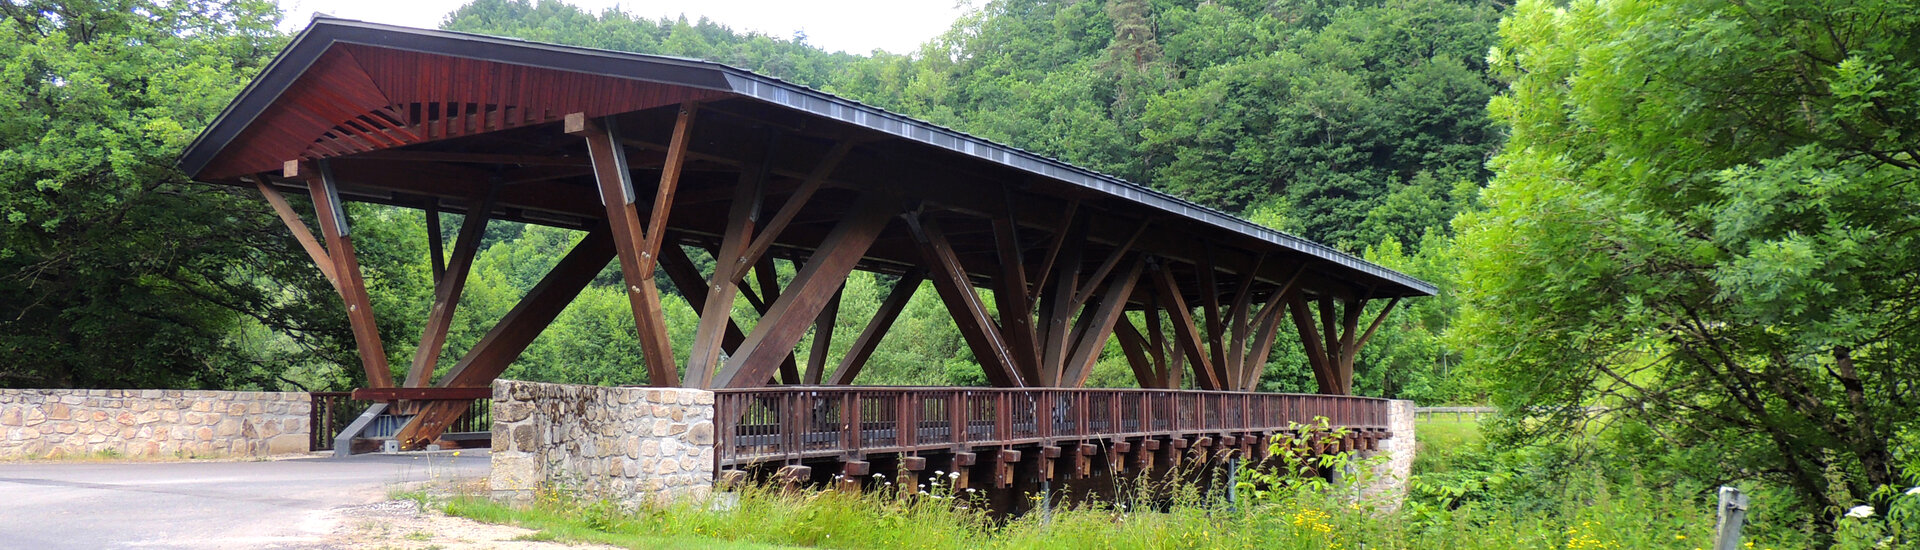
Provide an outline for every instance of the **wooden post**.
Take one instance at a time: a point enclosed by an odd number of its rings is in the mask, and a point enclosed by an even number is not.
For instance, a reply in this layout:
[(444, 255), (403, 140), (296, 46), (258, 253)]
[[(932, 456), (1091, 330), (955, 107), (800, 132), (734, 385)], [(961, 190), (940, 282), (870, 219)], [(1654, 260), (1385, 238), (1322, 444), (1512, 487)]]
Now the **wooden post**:
[(838, 310), (845, 290), (844, 282), (834, 291), (831, 299), (819, 314), (814, 323), (814, 339), (809, 351), (809, 360), (802, 383), (808, 385), (817, 385), (821, 383), (826, 362), (829, 355), (834, 326), (837, 321)]
[[(743, 256), (753, 238), (764, 198), (769, 160), (765, 150), (751, 153), (761, 158), (743, 172), (736, 186), (721, 244), (713, 251), (714, 273), (705, 285), (698, 324), (687, 362), (686, 387), (709, 388), (723, 348), (726, 330), (733, 322), (731, 316), (740, 278), (736, 276), (754, 265)], [(681, 288), (690, 298), (693, 291)]]
[[(455, 310), (459, 302), (498, 191), (496, 186), (480, 200), (464, 216), (451, 261), (442, 268), (435, 282), (435, 298), (423, 328), (420, 343), (416, 349), (405, 385), (409, 387), (425, 387), (430, 381), (445, 343)], [(438, 242), (437, 220), (431, 227), (435, 227), (433, 242)]]
[(270, 184), (266, 174), (255, 176), (256, 185), (270, 205), (330, 284), (339, 292), (340, 284), (335, 269), (333, 259), (314, 237), (302, 219), (291, 207), (281, 193)]
[(352, 243), (344, 205), (339, 198), (338, 184), (327, 161), (318, 161), (312, 169), (303, 174), (301, 163), (290, 160), (285, 166), (283, 176), (291, 178), (304, 177), (308, 182), (310, 193), (338, 282), (338, 288), (347, 308), (349, 321), (370, 387), (393, 387), (393, 379)]
[(783, 358), (789, 356), (805, 329), (827, 304), (834, 289), (838, 288), (882, 231), (896, 207), (892, 199), (870, 192), (863, 195), (823, 241), (792, 281), (786, 291), (769, 309), (714, 380), (714, 387), (744, 387), (761, 384), (768, 380)]
[(1737, 550), (1741, 548), (1742, 529), (1749, 500), (1747, 495), (1733, 487), (1721, 486), (1718, 491), (1716, 534), (1714, 545), (1714, 550)]
[(848, 351), (835, 371), (829, 383), (833, 385), (850, 385), (857, 376), (890, 328), (925, 278), (922, 272), (915, 271), (902, 275)]
[(678, 374), (666, 328), (654, 275), (658, 252), (687, 150), (693, 115), (693, 105), (682, 105), (677, 119), (647, 225), (643, 229), (636, 205), (637, 193), (614, 119), (606, 118), (597, 123), (588, 120), (583, 113), (568, 114), (565, 120), (566, 132), (586, 138), (601, 199), (606, 209), (641, 344), (650, 384), (656, 386), (678, 385)]
[(985, 371), (990, 383), (999, 387), (1020, 387), (1028, 385), (1015, 366), (1007, 345), (992, 318), (988, 314), (944, 234), (933, 221), (916, 214), (907, 216), (908, 224), (918, 242), (928, 266), (931, 279), (953, 317), (969, 347)]

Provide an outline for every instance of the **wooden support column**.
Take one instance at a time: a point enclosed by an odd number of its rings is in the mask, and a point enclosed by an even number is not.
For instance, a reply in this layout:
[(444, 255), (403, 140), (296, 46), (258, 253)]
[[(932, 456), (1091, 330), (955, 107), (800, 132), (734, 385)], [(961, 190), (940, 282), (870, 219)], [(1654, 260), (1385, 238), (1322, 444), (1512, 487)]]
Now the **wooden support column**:
[(432, 279), (437, 282), (442, 279), (446, 270), (447, 262), (444, 249), (445, 245), (442, 231), (438, 198), (429, 198), (424, 203), (423, 210), (431, 259), (431, 269)]
[(288, 161), (284, 168), (284, 177), (306, 179), (333, 268), (338, 280), (338, 289), (346, 305), (349, 320), (369, 386), (377, 388), (393, 387), (393, 379), (349, 232), (350, 230), (338, 192), (338, 183), (326, 161), (318, 161), (309, 171), (297, 161)]
[[(564, 256), (546, 276), (532, 289), (437, 382), (434, 387), (484, 387), (491, 384), (594, 278), (616, 254), (609, 230), (603, 226), (590, 232)], [(417, 449), (429, 443), (466, 410), (466, 403), (459, 401), (436, 401), (427, 403), (396, 437), (404, 449)]]
[[(706, 279), (679, 245), (669, 244), (660, 249), (660, 266), (693, 309), (703, 312), (706, 308), (710, 294)], [(730, 306), (724, 316), (724, 330), (720, 344), (722, 349), (736, 349), (746, 336), (731, 316)], [(689, 366), (689, 374), (683, 382), (688, 387), (707, 387), (695, 385), (693, 373), (701, 371)], [(702, 384), (710, 384), (713, 369), (710, 367), (704, 371), (709, 381)], [(731, 304), (732, 300), (728, 298), (727, 303)]]
[(714, 387), (743, 387), (761, 384), (771, 376), (783, 357), (789, 356), (806, 328), (827, 304), (833, 291), (844, 283), (848, 275), (886, 226), (889, 219), (897, 210), (893, 199), (874, 192), (864, 193), (817, 248), (780, 298), (774, 303), (714, 380)]
[(637, 194), (614, 119), (606, 118), (596, 123), (587, 119), (583, 113), (568, 114), (565, 120), (566, 133), (585, 137), (601, 197), (606, 209), (649, 375), (649, 384), (656, 386), (678, 385), (678, 375), (654, 277), (658, 253), (687, 151), (694, 111), (692, 103), (680, 108), (646, 227), (642, 227), (636, 204)]
[(1027, 286), (1023, 253), (1018, 237), (1017, 227), (1009, 217), (998, 217), (993, 220), (993, 232), (1000, 269), (994, 278), (994, 293), (995, 303), (1000, 315), (1000, 328), (1008, 346), (1012, 360), (1024, 379), (1032, 380), (1037, 378), (1041, 359), (1033, 318), (1033, 308)]
[[(424, 326), (420, 342), (415, 352), (405, 385), (409, 387), (426, 387), (430, 381), (447, 338), (454, 313), (461, 298), (470, 269), (476, 254), (498, 192), (497, 185), (487, 195), (470, 208), (464, 217), (451, 260), (441, 268), (435, 284), (435, 297)], [(432, 240), (439, 242), (436, 229)], [(429, 226), (437, 228), (437, 221)]]
[(1083, 334), (1068, 365), (1068, 375), (1061, 380), (1073, 387), (1083, 387), (1113, 331), (1116, 324), (1121, 321), (1129, 298), (1144, 266), (1144, 259), (1136, 259), (1125, 272), (1115, 277), (1109, 282), (1096, 311), (1082, 316), (1091, 318), (1089, 329)]
[(273, 209), (330, 284), (339, 292), (340, 285), (332, 257), (328, 253), (315, 238), (301, 217), (292, 208), (281, 193), (270, 184), (267, 175), (263, 174), (254, 177), (257, 187)]
[(841, 286), (834, 291), (832, 298), (814, 321), (814, 339), (809, 351), (809, 360), (802, 383), (808, 385), (817, 385), (821, 383), (826, 362), (829, 355), (834, 326), (837, 321), (837, 315), (845, 289), (844, 281)]
[(435, 387), (477, 387), (489, 385), (564, 309), (617, 254), (609, 230), (603, 226), (592, 230), (564, 256), (489, 332), (485, 334)]
[(981, 364), (990, 383), (997, 387), (1025, 387), (1027, 383), (1018, 370), (1005, 341), (971, 283), (945, 235), (933, 220), (916, 214), (911, 214), (906, 218), (928, 266), (930, 277), (974, 355)]
[(899, 315), (925, 279), (924, 272), (914, 271), (903, 275), (898, 281), (848, 351), (834, 372), (829, 384), (836, 385), (851, 385)]
[(1087, 231), (1085, 222), (1066, 225), (1065, 250), (1061, 252), (1059, 263), (1051, 276), (1053, 283), (1051, 291), (1042, 291), (1039, 310), (1046, 320), (1040, 329), (1042, 359), (1037, 380), (1032, 383), (1038, 386), (1054, 386), (1059, 384), (1060, 375), (1070, 355), (1073, 335), (1074, 313), (1078, 308), (1073, 299), (1079, 294), (1079, 282)]
[(1214, 377), (1223, 384), (1219, 389), (1230, 389), (1229, 360), (1226, 353), (1216, 270), (1212, 258), (1213, 252), (1210, 246), (1203, 245), (1200, 260), (1195, 267), (1197, 282), (1200, 292), (1199, 296), (1210, 360), (1209, 365), (1215, 370)]
[(1283, 305), (1294, 292), (1300, 276), (1305, 270), (1305, 266), (1301, 266), (1282, 286), (1272, 292), (1263, 304), (1254, 319), (1254, 338), (1246, 361), (1248, 362), (1242, 387), (1253, 392), (1264, 373), (1274, 341), (1277, 335), (1279, 319), (1287, 313)]
[(1223, 385), (1204, 348), (1203, 340), (1193, 320), (1190, 309), (1182, 296), (1171, 271), (1167, 266), (1154, 266), (1154, 279), (1161, 297), (1166, 301), (1166, 310), (1170, 315), (1176, 342), (1192, 365), (1196, 376), (1196, 384), (1202, 390), (1220, 390)]
[(1325, 344), (1313, 322), (1304, 297), (1297, 294), (1287, 297), (1291, 314), (1310, 366), (1314, 373), (1319, 393), (1340, 395), (1338, 377), (1332, 370)]
[[(705, 285), (698, 326), (689, 354), (685, 386), (693, 388), (709, 388), (722, 351), (726, 328), (734, 325), (731, 316), (741, 274), (754, 264), (743, 256), (752, 242), (764, 198), (768, 164), (764, 149), (754, 168), (744, 170), (736, 186), (721, 244), (713, 253), (715, 265), (713, 275)], [(681, 289), (691, 297), (691, 290)]]
[(1147, 344), (1131, 321), (1123, 318), (1116, 326), (1115, 335), (1120, 343), (1124, 354), (1140, 388), (1158, 388), (1159, 381), (1151, 360), (1146, 349)]

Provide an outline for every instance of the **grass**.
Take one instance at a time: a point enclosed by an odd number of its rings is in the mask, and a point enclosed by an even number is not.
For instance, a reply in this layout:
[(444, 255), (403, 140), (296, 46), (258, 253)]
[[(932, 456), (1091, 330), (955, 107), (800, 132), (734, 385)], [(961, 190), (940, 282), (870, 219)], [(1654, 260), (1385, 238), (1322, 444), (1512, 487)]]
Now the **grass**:
[(1434, 419), (1419, 421), (1415, 423), (1417, 448), (1415, 456), (1414, 470), (1415, 474), (1445, 471), (1453, 455), (1479, 448), (1483, 440), (1480, 424), (1473, 420)]
[(994, 548), (1019, 549), (1129, 548), (1420, 549), (1468, 548), (1519, 549), (1696, 548), (1711, 538), (1712, 511), (1696, 502), (1654, 491), (1631, 489), (1616, 493), (1602, 488), (1551, 510), (1528, 513), (1466, 509), (1449, 511), (1385, 512), (1340, 496), (1309, 492), (1278, 496), (1260, 502), (1244, 501), (1230, 509), (1217, 503), (1187, 502), (1158, 511), (1141, 511), (1113, 505), (1061, 507), (1048, 514), (1031, 514), (1000, 524), (958, 505), (966, 499), (900, 498), (883, 491), (857, 495), (835, 492), (779, 493), (762, 487), (741, 490), (738, 505), (722, 510), (689, 504), (624, 511), (608, 502), (573, 502), (563, 495), (543, 497), (532, 506), (514, 507), (476, 497), (456, 497), (440, 505), (450, 515), (538, 530), (526, 539), (597, 543), (629, 548)]

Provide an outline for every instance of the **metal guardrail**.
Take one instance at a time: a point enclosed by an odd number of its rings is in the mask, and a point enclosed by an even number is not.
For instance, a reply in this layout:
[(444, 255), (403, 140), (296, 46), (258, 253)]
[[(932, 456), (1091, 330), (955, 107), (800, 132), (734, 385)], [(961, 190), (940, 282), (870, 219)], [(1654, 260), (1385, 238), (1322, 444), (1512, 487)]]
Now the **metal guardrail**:
[(900, 453), (1132, 437), (1279, 432), (1295, 422), (1305, 424), (1324, 415), (1334, 426), (1384, 433), (1387, 429), (1387, 399), (1328, 395), (1126, 389), (1019, 389), (819, 386), (795, 387), (716, 390), (716, 461), (720, 466), (870, 453)]
[[(351, 392), (309, 392), (311, 401), (310, 418), (310, 451), (334, 450), (336, 436), (372, 405), (374, 401), (351, 399)], [(467, 411), (450, 425), (444, 433), (491, 432), (491, 399), (476, 399), (469, 404)], [(378, 424), (364, 435), (368, 437), (391, 437), (411, 415), (395, 414), (389, 420)]]

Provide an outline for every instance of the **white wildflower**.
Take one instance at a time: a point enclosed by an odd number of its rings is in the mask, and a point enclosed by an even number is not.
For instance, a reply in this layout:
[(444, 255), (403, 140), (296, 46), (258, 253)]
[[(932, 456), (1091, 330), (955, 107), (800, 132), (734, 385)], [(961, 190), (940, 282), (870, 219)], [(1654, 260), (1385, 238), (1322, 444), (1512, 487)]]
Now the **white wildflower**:
[(1851, 508), (1846, 514), (1847, 517), (1858, 518), (1868, 518), (1874, 516), (1875, 510), (1871, 505), (1862, 505)]
[(1920, 495), (1920, 486), (1916, 486), (1908, 490), (1903, 494), (1910, 496), (1915, 496)]
[(953, 479), (957, 479), (962, 475), (958, 472), (954, 472), (947, 475)]

